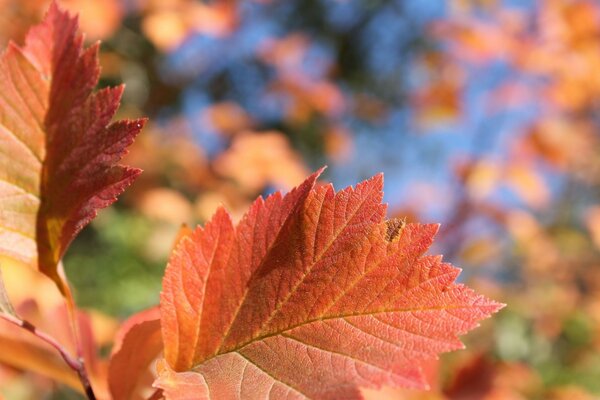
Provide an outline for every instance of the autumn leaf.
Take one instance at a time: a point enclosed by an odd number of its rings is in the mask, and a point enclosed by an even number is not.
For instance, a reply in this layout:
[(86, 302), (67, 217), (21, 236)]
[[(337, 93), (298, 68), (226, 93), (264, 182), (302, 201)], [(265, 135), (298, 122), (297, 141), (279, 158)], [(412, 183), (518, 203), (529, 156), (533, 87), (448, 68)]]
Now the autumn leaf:
[(108, 379), (111, 394), (114, 399), (142, 399), (139, 388), (143, 387), (145, 382), (149, 386), (152, 381), (152, 376), (150, 370), (150, 364), (156, 358), (162, 350), (162, 344), (160, 328), (160, 318), (159, 311), (157, 307), (136, 314), (126, 321), (117, 335), (110, 362)]
[(35, 266), (55, 281), (64, 295), (66, 287), (58, 273), (58, 264), (77, 233), (94, 218), (98, 210), (113, 203), (117, 196), (141, 173), (138, 169), (117, 165), (143, 124), (144, 120), (111, 121), (117, 110), (123, 90), (122, 86), (93, 92), (99, 78), (98, 43), (84, 50), (82, 35), (78, 33), (78, 19), (60, 10), (54, 1), (42, 23), (29, 31), (24, 48), (11, 43), (0, 59), (0, 217), (0, 254)]
[(465, 333), (502, 306), (475, 293), (463, 285), (454, 283), (459, 270), (441, 261), (441, 257), (423, 255), (433, 241), (438, 225), (407, 224), (397, 220), (385, 221), (386, 206), (381, 204), (383, 181), (382, 175), (336, 193), (331, 185), (314, 187), (319, 171), (285, 196), (278, 193), (256, 201), (236, 227), (222, 207), (207, 224), (182, 240), (172, 255), (164, 277), (160, 307), (165, 359), (158, 364), (159, 377), (155, 383), (169, 399), (219, 399), (290, 398), (347, 399), (360, 398), (358, 387), (398, 386), (416, 388), (426, 388), (419, 363), (435, 358), (439, 353), (463, 347), (456, 335)]

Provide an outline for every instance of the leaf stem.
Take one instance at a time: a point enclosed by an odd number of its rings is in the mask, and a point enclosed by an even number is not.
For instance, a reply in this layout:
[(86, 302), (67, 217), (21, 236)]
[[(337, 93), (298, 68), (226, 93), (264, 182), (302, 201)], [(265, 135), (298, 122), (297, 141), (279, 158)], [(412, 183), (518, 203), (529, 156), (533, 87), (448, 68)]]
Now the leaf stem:
[(81, 359), (74, 358), (56, 339), (45, 332), (40, 330), (35, 326), (29, 322), (5, 313), (0, 313), (0, 318), (29, 332), (50, 345), (58, 351), (67, 365), (77, 373), (88, 399), (95, 400), (96, 398), (91, 386), (90, 382)]
[(97, 400), (94, 393), (86, 370), (79, 325), (79, 319), (76, 305), (73, 294), (69, 285), (68, 281), (64, 275), (64, 269), (61, 262), (58, 269), (64, 291), (67, 311), (75, 344), (76, 348), (77, 360), (79, 366), (76, 370), (85, 392), (89, 400)]

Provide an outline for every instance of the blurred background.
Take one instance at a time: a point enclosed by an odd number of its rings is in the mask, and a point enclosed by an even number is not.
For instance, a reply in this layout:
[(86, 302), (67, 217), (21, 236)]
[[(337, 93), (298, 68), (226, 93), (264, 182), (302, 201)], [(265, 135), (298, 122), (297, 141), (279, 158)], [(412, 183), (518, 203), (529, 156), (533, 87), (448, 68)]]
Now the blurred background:
[[(467, 350), (447, 355), (427, 369), (433, 383), (430, 393), (395, 390), (365, 393), (373, 399), (600, 399), (600, 9), (599, 2), (578, 0), (213, 0), (60, 0), (61, 5), (80, 14), (81, 27), (90, 43), (101, 39), (101, 86), (127, 84), (119, 118), (147, 116), (151, 119), (124, 162), (146, 171), (115, 205), (105, 211), (76, 239), (64, 262), (79, 303), (92, 317), (92, 326), (102, 354), (108, 354), (117, 322), (157, 302), (165, 263), (181, 223), (204, 223), (221, 203), (238, 219), (257, 196), (290, 189), (321, 165), (329, 165), (323, 178), (339, 189), (383, 171), (385, 175), (385, 195), (389, 216), (405, 217), (410, 221), (443, 223), (433, 252), (464, 269), (460, 279), (492, 298), (507, 303), (507, 307), (466, 338)], [(37, 375), (25, 375), (13, 365), (0, 368), (0, 398), (78, 398), (73, 392)], [(0, 46), (12, 39), (21, 44), (27, 28), (41, 19), (49, 0), (0, 0)], [(25, 293), (20, 307), (32, 307)], [(37, 313), (50, 306), (37, 302)]]

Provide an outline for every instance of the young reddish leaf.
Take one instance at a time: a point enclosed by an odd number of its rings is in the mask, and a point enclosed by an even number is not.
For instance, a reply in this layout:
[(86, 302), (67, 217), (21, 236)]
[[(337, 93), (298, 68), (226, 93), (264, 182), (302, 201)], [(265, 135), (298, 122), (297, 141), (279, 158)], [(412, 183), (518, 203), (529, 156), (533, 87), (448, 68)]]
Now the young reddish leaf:
[(150, 365), (158, 356), (162, 350), (162, 343), (160, 327), (160, 315), (158, 307), (156, 307), (136, 314), (127, 320), (117, 335), (110, 362), (108, 380), (111, 394), (114, 399), (142, 399), (140, 388), (146, 383), (149, 388), (152, 381), (150, 370)]
[(443, 352), (463, 347), (456, 335), (465, 333), (502, 306), (454, 282), (460, 270), (441, 262), (441, 257), (424, 256), (437, 230), (437, 225), (406, 224), (398, 220), (384, 221), (386, 206), (381, 204), (383, 179), (380, 175), (358, 185), (335, 193), (331, 185), (313, 188), (317, 173), (283, 198), (278, 192), (265, 200), (259, 198), (235, 228), (224, 209), (219, 209), (211, 221), (182, 241), (173, 253), (165, 274), (161, 296), (161, 319), (166, 363), (159, 368), (161, 374), (155, 384), (171, 399), (183, 399), (192, 387), (196, 398), (227, 399), (278, 398), (360, 399), (359, 387), (400, 386), (418, 388), (426, 387), (418, 364)]
[(117, 110), (123, 90), (123, 86), (92, 92), (99, 78), (98, 43), (84, 50), (82, 35), (78, 33), (77, 19), (60, 10), (53, 2), (42, 23), (31, 29), (22, 48), (12, 43), (0, 58), (0, 198), (0, 253), (34, 265), (54, 280), (62, 291), (66, 290), (58, 273), (58, 264), (70, 243), (80, 230), (94, 218), (98, 210), (113, 203), (118, 195), (135, 179), (141, 170), (117, 165), (143, 124), (142, 120), (110, 122)]

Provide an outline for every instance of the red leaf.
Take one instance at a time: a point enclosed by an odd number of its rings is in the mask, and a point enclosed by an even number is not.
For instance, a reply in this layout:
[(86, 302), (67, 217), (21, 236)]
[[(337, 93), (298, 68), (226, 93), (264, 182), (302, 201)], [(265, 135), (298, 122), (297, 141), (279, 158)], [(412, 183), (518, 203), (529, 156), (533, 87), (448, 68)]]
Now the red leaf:
[(143, 399), (140, 392), (145, 383), (150, 384), (152, 380), (149, 368), (151, 363), (156, 359), (162, 350), (159, 309), (156, 307), (139, 313), (128, 319), (123, 325), (117, 336), (110, 363), (108, 380), (111, 394), (114, 399)]
[(57, 266), (69, 245), (78, 232), (94, 218), (98, 210), (113, 203), (118, 195), (139, 175), (140, 170), (117, 165), (143, 124), (143, 120), (110, 122), (117, 111), (123, 90), (123, 86), (92, 92), (99, 78), (98, 44), (84, 50), (82, 35), (78, 33), (77, 19), (60, 10), (53, 2), (42, 23), (31, 29), (22, 48), (11, 43), (0, 59), (0, 144), (3, 150), (0, 154), (0, 205), (4, 211), (0, 215), (0, 253), (30, 264), (36, 264), (39, 269), (54, 280), (62, 291), (66, 290), (57, 271)]
[(468, 331), (502, 306), (454, 282), (460, 270), (441, 262), (441, 257), (423, 256), (439, 227), (383, 220), (387, 208), (381, 204), (383, 179), (380, 175), (358, 185), (335, 193), (331, 185), (313, 188), (318, 172), (283, 198), (278, 192), (265, 200), (259, 198), (235, 228), (225, 210), (220, 209), (209, 223), (181, 241), (173, 253), (165, 274), (161, 296), (161, 320), (167, 365), (160, 368), (161, 375), (154, 385), (163, 389), (169, 399), (186, 398), (180, 384), (195, 390), (195, 398), (230, 399), (268, 398), (361, 398), (357, 387), (399, 386), (425, 388), (419, 365), (443, 352), (463, 347), (457, 335)]

